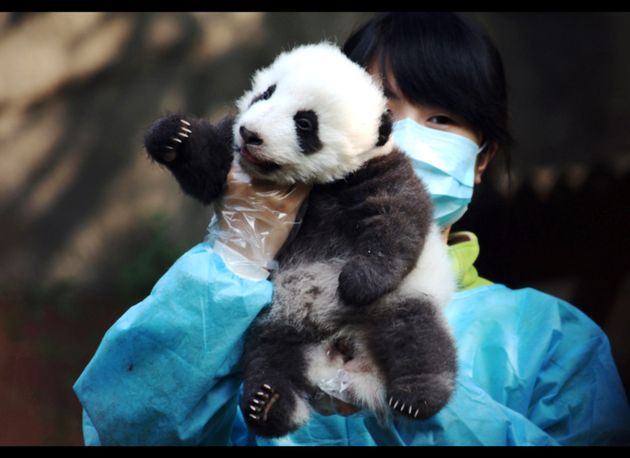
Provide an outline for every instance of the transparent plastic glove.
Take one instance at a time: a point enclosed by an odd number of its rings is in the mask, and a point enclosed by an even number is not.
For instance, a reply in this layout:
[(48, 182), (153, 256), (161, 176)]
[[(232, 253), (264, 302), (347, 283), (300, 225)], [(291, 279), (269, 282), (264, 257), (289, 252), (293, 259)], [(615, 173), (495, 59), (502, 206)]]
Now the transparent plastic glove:
[(251, 280), (261, 280), (267, 278), (270, 272), (275, 266), (274, 258), (288, 237), (296, 222), (296, 216), (302, 203), (310, 190), (311, 186), (300, 183), (289, 186), (282, 186), (269, 182), (253, 179), (242, 170), (236, 159), (228, 175), (227, 189), (221, 202), (216, 210), (209, 227), (209, 239), (213, 244), (214, 249), (222, 258), (231, 271), (244, 278)]
[(349, 385), (348, 374), (346, 370), (342, 368), (337, 370), (334, 377), (322, 380), (318, 383), (318, 387), (321, 391), (323, 396), (330, 406), (328, 411), (319, 409), (319, 412), (325, 415), (336, 414), (343, 416), (349, 416), (361, 410), (361, 408), (351, 403), (351, 399), (347, 395), (347, 389)]
[(327, 349), (327, 353), (333, 366), (337, 366), (337, 370), (329, 372), (328, 374), (316, 382), (319, 390), (312, 402), (312, 406), (321, 414), (326, 416), (333, 415), (349, 416), (361, 410), (361, 407), (353, 404), (353, 399), (349, 392), (354, 379), (356, 379), (356, 373), (369, 372), (370, 368), (361, 364), (356, 364), (356, 360), (353, 358), (348, 359), (348, 354), (340, 351), (335, 346), (331, 346)]

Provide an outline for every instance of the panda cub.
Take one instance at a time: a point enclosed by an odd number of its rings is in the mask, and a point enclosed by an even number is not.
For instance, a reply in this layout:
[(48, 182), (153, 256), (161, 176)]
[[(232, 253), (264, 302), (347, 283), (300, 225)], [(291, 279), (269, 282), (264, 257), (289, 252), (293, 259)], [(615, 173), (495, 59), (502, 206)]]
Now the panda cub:
[(279, 437), (307, 423), (312, 407), (324, 413), (322, 389), (336, 381), (344, 400), (373, 412), (381, 421), (393, 414), (423, 420), (437, 413), (451, 398), (456, 370), (456, 349), (442, 310), (455, 290), (450, 260), (433, 219), (430, 197), (415, 173), (408, 158), (396, 147), (391, 136), (392, 122), (380, 85), (363, 68), (349, 60), (339, 48), (327, 42), (300, 46), (279, 55), (270, 66), (258, 71), (252, 79), (252, 87), (237, 102), (238, 114), (213, 125), (201, 119), (175, 114), (158, 119), (145, 133), (145, 146), (150, 155), (174, 174), (184, 192), (207, 204), (221, 197), (233, 159), (251, 176), (287, 185), (297, 182), (313, 184), (296, 237), (290, 237), (277, 256), (278, 268), (272, 272), (273, 300), (258, 316), (245, 335), (243, 392), (240, 409), (252, 432), (263, 437)]

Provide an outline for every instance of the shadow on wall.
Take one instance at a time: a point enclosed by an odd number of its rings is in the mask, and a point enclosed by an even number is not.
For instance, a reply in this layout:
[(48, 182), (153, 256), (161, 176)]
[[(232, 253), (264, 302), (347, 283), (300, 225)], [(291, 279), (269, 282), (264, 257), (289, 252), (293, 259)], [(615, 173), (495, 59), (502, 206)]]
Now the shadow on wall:
[[(68, 276), (78, 276), (81, 282), (97, 288), (111, 284), (111, 273), (100, 268), (105, 259), (115, 256), (116, 248), (142, 216), (155, 211), (173, 214), (186, 224), (178, 224), (174, 239), (194, 243), (203, 236), (209, 213), (184, 197), (169, 176), (147, 161), (142, 149), (142, 133), (152, 120), (167, 111), (184, 111), (200, 116), (219, 117), (244, 90), (254, 69), (269, 63), (275, 54), (290, 43), (313, 40), (351, 29), (357, 15), (323, 14), (266, 15), (261, 13), (171, 14), (58, 13), (50, 15), (8, 16), (1, 31), (7, 38), (0, 53), (9, 63), (6, 97), (0, 99), (0, 146), (4, 160), (12, 165), (4, 171), (0, 212), (4, 235), (0, 242), (0, 249), (4, 253), (0, 276), (11, 283), (61, 279)], [(31, 50), (40, 47), (58, 59), (18, 52), (20, 47)], [(46, 44), (50, 36), (64, 29), (58, 46)], [(24, 75), (46, 73), (50, 74), (24, 81)], [(110, 60), (92, 58), (95, 53)], [(117, 261), (129, 259), (126, 252)]]

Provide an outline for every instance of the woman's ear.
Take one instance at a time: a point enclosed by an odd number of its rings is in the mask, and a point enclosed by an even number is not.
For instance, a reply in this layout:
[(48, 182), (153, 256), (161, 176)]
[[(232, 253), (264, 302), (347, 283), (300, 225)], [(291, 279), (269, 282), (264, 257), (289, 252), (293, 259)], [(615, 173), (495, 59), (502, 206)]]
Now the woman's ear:
[(490, 162), (494, 157), (498, 149), (498, 143), (492, 142), (478, 155), (476, 159), (475, 170), (475, 178), (474, 182), (476, 186), (481, 183), (481, 178), (483, 174)]

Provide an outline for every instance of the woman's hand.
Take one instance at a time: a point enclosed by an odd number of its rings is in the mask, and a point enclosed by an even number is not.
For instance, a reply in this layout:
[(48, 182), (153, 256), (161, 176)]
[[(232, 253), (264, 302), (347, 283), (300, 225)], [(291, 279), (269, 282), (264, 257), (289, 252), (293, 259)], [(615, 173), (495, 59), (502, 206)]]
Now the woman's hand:
[(335, 398), (333, 400), (336, 411), (337, 414), (343, 416), (349, 416), (361, 410), (360, 408), (354, 405), (345, 402)]
[(233, 272), (250, 279), (258, 280), (266, 278), (274, 258), (287, 239), (296, 222), (295, 219), (300, 207), (310, 190), (311, 186), (299, 183), (289, 186), (281, 186), (273, 183), (253, 179), (243, 171), (235, 159), (228, 176), (227, 188), (224, 194), (219, 222), (219, 232), (215, 248)]

